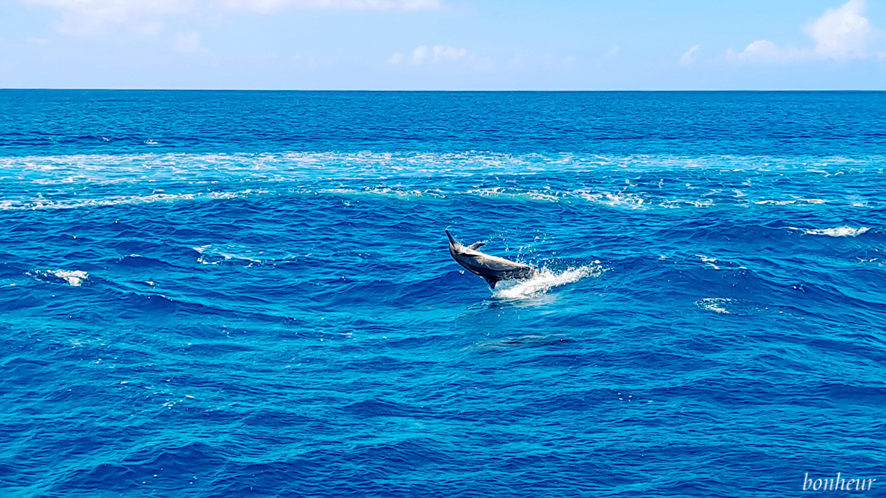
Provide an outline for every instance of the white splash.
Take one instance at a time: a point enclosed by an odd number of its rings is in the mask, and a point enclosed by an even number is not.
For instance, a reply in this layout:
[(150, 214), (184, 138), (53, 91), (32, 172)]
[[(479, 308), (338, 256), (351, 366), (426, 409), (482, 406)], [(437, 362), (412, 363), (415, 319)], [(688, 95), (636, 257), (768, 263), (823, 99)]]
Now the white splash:
[(700, 301), (696, 301), (695, 304), (700, 308), (708, 311), (712, 311), (721, 314), (731, 314), (724, 306), (732, 301), (730, 298), (704, 298)]
[(90, 277), (86, 271), (49, 270), (36, 270), (32, 275), (42, 280), (46, 279), (53, 280), (60, 279), (66, 281), (69, 285), (79, 287)]
[(526, 280), (518, 280), (500, 281), (493, 293), (493, 297), (508, 299), (524, 299), (539, 295), (553, 288), (575, 282), (586, 277), (598, 277), (603, 271), (598, 260), (592, 265), (588, 265), (556, 272), (547, 268), (540, 269), (536, 275)]
[(864, 227), (854, 228), (847, 226), (821, 229), (805, 229), (793, 227), (788, 227), (793, 230), (799, 230), (805, 235), (821, 235), (833, 237), (855, 237), (864, 233), (871, 229), (868, 227)]
[(700, 258), (702, 262), (706, 263), (706, 267), (709, 267), (715, 270), (719, 270), (721, 268), (716, 264), (718, 261), (716, 258), (708, 257), (704, 255), (700, 254), (695, 255)]

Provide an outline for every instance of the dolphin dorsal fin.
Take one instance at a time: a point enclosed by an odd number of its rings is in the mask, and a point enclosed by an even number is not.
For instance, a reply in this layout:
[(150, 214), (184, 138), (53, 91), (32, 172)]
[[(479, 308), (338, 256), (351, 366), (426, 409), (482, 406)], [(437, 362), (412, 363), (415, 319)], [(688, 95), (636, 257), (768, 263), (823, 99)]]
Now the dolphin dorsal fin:
[(483, 276), (483, 277), (487, 282), (490, 288), (490, 289), (494, 289), (498, 280), (500, 280), (498, 278), (490, 276)]
[(472, 250), (476, 250), (480, 247), (486, 244), (486, 241), (479, 241), (467, 247), (467, 248)]

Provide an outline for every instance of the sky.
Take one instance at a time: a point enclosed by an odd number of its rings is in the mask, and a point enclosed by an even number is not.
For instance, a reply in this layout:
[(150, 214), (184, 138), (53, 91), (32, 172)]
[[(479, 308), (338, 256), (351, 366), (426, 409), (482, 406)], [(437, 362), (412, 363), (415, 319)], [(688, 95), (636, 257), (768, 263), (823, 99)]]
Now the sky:
[(101, 88), (349, 90), (826, 90), (835, 89), (886, 90), (886, 0), (547, 0), (0, 0), (0, 88)]

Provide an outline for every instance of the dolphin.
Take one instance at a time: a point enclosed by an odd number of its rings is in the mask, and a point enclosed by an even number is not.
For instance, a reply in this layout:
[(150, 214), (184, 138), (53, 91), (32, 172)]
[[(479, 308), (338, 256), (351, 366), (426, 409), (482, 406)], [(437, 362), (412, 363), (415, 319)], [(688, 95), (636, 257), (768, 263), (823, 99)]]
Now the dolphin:
[(449, 240), (449, 251), (455, 261), (469, 271), (482, 277), (486, 280), (490, 288), (494, 289), (496, 284), (500, 280), (529, 278), (535, 274), (536, 270), (530, 266), (480, 252), (478, 248), (485, 244), (485, 242), (478, 242), (466, 247), (459, 242), (446, 229), (446, 233)]

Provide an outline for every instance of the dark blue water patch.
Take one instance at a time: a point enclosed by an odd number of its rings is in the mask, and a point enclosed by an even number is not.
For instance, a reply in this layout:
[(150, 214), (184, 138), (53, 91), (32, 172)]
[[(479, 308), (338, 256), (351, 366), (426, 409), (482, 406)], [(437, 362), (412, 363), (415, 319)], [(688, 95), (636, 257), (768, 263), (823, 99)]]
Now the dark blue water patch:
[(364, 151), (414, 151), (587, 152), (603, 154), (673, 153), (695, 155), (718, 154), (779, 154), (852, 155), (881, 153), (886, 142), (886, 115), (882, 92), (338, 92), (131, 91), (106, 90), (0, 90), (0, 155), (56, 154), (170, 152)]

